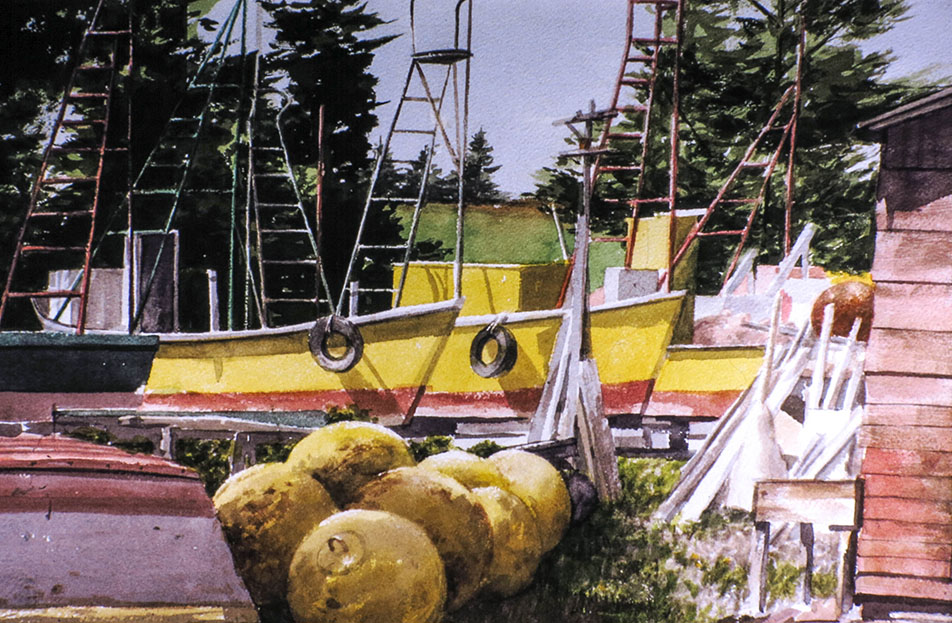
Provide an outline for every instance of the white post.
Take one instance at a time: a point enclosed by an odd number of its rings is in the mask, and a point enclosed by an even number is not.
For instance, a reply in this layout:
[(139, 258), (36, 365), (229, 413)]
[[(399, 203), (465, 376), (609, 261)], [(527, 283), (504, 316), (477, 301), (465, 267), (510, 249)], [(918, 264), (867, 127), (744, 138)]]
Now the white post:
[(217, 282), (218, 280), (216, 271), (212, 269), (207, 269), (209, 311), (210, 331), (220, 331), (218, 297)]
[(358, 315), (359, 281), (351, 281), (349, 291), (349, 303), (348, 316), (351, 317)]

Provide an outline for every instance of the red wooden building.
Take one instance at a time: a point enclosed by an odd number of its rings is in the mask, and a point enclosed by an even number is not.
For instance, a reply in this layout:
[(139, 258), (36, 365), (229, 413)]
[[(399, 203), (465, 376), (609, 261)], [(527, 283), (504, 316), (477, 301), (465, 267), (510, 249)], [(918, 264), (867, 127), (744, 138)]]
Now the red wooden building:
[(864, 613), (917, 610), (952, 613), (952, 89), (948, 89), (901, 107), (864, 124), (882, 145), (876, 220), (877, 232), (873, 276), (876, 283), (874, 322), (866, 360), (867, 408), (860, 440), (865, 450), (862, 472), (865, 482), (863, 525), (859, 537), (856, 582), (857, 600), (864, 603)]

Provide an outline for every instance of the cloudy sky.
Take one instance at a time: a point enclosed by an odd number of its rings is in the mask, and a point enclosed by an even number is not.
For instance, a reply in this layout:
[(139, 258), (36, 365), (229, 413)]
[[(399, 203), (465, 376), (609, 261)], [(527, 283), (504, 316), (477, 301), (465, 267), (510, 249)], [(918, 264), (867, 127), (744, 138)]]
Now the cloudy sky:
[[(503, 165), (495, 178), (503, 190), (515, 194), (533, 189), (533, 172), (551, 163), (554, 155), (564, 148), (564, 129), (552, 126), (552, 122), (584, 107), (593, 98), (599, 107), (607, 106), (624, 40), (624, 0), (474, 0), (474, 57), (472, 63), (471, 133), (482, 126), (494, 148), (495, 163)], [(948, 35), (952, 22), (952, 3), (947, 0), (911, 0), (910, 17), (891, 32), (867, 44), (872, 49), (892, 49), (897, 59), (889, 75), (900, 76), (925, 70), (936, 82), (952, 74), (952, 39)], [(377, 91), (379, 100), (398, 99), (409, 62), (410, 39), (403, 36), (381, 49), (371, 70), (381, 79)], [(389, 34), (409, 31), (408, 0), (368, 0), (368, 7), (393, 23), (385, 28)], [(433, 6), (435, 15), (452, 14), (453, 0), (417, 0), (418, 6)], [(381, 127), (387, 127), (393, 113), (393, 103), (378, 110)]]

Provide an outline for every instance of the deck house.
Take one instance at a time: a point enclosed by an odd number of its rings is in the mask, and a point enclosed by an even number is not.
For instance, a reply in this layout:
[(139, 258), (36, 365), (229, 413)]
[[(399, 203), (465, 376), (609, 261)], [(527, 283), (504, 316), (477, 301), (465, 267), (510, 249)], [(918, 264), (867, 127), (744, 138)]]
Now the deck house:
[(861, 434), (865, 496), (856, 570), (856, 599), (864, 605), (864, 614), (917, 610), (952, 613), (952, 89), (946, 89), (875, 118), (862, 126), (882, 144), (876, 215), (877, 232), (873, 275), (876, 287), (873, 328), (866, 359), (867, 406)]

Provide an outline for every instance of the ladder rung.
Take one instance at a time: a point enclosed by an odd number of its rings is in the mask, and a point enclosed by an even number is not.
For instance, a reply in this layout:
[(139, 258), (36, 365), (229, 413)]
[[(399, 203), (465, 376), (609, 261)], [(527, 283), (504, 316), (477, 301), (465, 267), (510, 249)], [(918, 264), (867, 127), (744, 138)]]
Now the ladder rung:
[(658, 198), (649, 198), (631, 199), (630, 202), (639, 204), (646, 203), (671, 203), (672, 199), (669, 197), (660, 197)]
[(269, 229), (261, 228), (259, 231), (264, 234), (303, 234), (310, 233), (310, 229)]
[(622, 85), (633, 86), (646, 86), (650, 84), (650, 80), (643, 78), (624, 78), (620, 81)]
[(755, 162), (745, 162), (740, 165), (744, 167), (755, 168), (765, 168), (770, 165), (770, 161), (759, 161)]
[(105, 119), (93, 119), (91, 120), (63, 120), (60, 125), (71, 127), (81, 127), (95, 125), (101, 125), (105, 124)]
[(407, 129), (402, 129), (398, 128), (393, 130), (394, 133), (407, 134), (435, 135), (436, 131), (434, 130)]
[(110, 64), (104, 65), (88, 64), (86, 65), (81, 65), (76, 68), (77, 71), (88, 71), (107, 70), (111, 70), (115, 69), (115, 65)]
[(190, 88), (204, 89), (219, 88), (241, 88), (241, 84), (229, 83), (197, 83), (191, 85)]
[(110, 93), (71, 93), (67, 99), (106, 99), (110, 97)]
[(69, 290), (56, 290), (52, 291), (48, 290), (47, 291), (33, 292), (7, 292), (6, 296), (12, 298), (73, 298), (82, 296), (81, 291)]
[(311, 260), (262, 260), (262, 264), (279, 265), (315, 265), (315, 260)]
[(440, 103), (440, 100), (436, 98), (431, 99), (427, 97), (421, 96), (408, 96), (403, 98), (404, 101), (411, 102), (418, 102), (427, 103), (432, 102), (437, 105)]
[(288, 178), (288, 173), (255, 173), (255, 178)]
[(257, 207), (262, 208), (290, 208), (297, 209), (300, 207), (298, 204), (286, 203), (256, 203)]
[(369, 250), (390, 250), (388, 251), (406, 250), (407, 245), (365, 245), (363, 244), (358, 246), (360, 249)]
[(278, 298), (264, 297), (263, 301), (267, 304), (282, 303), (306, 303), (315, 304), (317, 303), (316, 299), (312, 298)]
[[(54, 146), (51, 151), (51, 153), (99, 153), (101, 148), (95, 147), (68, 147)], [(128, 148), (122, 147), (115, 147), (111, 148), (107, 148), (103, 151), (106, 153), (121, 152), (126, 152)]]
[(56, 246), (34, 245), (25, 245), (21, 248), (21, 252), (26, 253), (36, 253), (59, 252), (85, 252), (87, 247), (81, 246)]
[(169, 119), (169, 123), (178, 123), (197, 122), (200, 120), (196, 117), (173, 117)]
[(728, 204), (747, 204), (758, 203), (760, 199), (752, 198), (737, 198), (733, 199), (722, 199), (717, 203)]
[(627, 242), (627, 238), (623, 237), (593, 237), (590, 242), (599, 243), (608, 243)]
[(721, 230), (723, 231), (702, 232), (698, 232), (696, 235), (700, 237), (713, 236), (743, 235), (744, 230)]
[(40, 211), (32, 212), (29, 216), (29, 218), (44, 217), (67, 217), (90, 216), (93, 214), (93, 210), (74, 210), (70, 211)]
[(639, 171), (643, 168), (641, 166), (633, 165), (610, 165), (606, 166), (601, 166), (598, 168), (598, 172), (610, 172), (633, 171)]
[(385, 201), (400, 203), (415, 203), (419, 200), (416, 197), (412, 198), (385, 197), (372, 197), (371, 200), (380, 202)]
[(654, 60), (654, 56), (648, 55), (634, 55), (627, 58), (627, 62), (629, 63), (640, 62), (638, 63), (650, 62)]
[(677, 7), (677, 2), (674, 0), (631, 0), (632, 4), (644, 4), (655, 5), (661, 8), (665, 8), (669, 9)]
[(174, 189), (136, 189), (132, 191), (134, 195), (148, 196), (151, 195), (174, 195), (177, 191)]
[(62, 177), (58, 177), (46, 178), (41, 181), (42, 184), (47, 185), (53, 185), (77, 183), (85, 183), (96, 182), (98, 178), (96, 177), (72, 177), (64, 176)]
[(269, 152), (281, 152), (284, 150), (280, 147), (266, 146), (255, 146), (252, 150), (256, 152), (258, 151)]
[(392, 288), (358, 288), (356, 292), (377, 293), (385, 293), (383, 292), (391, 293), (396, 292), (396, 289)]
[(182, 167), (185, 163), (157, 163), (153, 162), (148, 165), (148, 168), (167, 169), (177, 169)]
[(643, 133), (639, 132), (609, 132), (608, 137), (609, 140), (639, 140), (643, 138)]
[(616, 107), (614, 110), (619, 113), (643, 113), (648, 111), (648, 107), (644, 105), (630, 105), (626, 106)]
[(637, 45), (659, 46), (660, 45), (670, 45), (678, 43), (677, 37), (662, 37), (656, 39), (652, 37), (633, 37), (632, 42)]
[(131, 30), (91, 30), (86, 32), (88, 36), (115, 36), (126, 35), (131, 34)]

